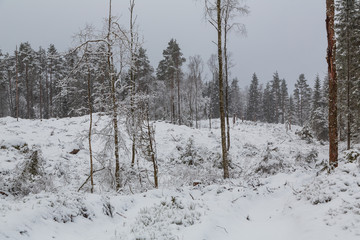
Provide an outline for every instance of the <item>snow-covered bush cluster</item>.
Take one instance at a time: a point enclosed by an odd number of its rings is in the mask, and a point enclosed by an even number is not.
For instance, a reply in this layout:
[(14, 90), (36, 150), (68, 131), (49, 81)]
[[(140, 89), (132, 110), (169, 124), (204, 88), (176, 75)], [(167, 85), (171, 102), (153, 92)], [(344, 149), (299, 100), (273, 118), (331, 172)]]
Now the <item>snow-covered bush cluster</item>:
[(282, 157), (278, 152), (278, 148), (272, 146), (272, 143), (268, 143), (268, 145), (262, 156), (262, 160), (257, 166), (255, 169), (255, 172), (263, 176), (269, 175), (273, 175), (284, 170), (285, 166), (285, 165), (284, 161)]
[(160, 204), (155, 205), (149, 208), (145, 208), (141, 209), (136, 220), (133, 224), (131, 230), (132, 233), (136, 239), (150, 239), (154, 240), (161, 239), (177, 239), (173, 233), (182, 228), (190, 226), (200, 222), (203, 212), (202, 206), (194, 202), (185, 202), (172, 196), (170, 199), (163, 200)]

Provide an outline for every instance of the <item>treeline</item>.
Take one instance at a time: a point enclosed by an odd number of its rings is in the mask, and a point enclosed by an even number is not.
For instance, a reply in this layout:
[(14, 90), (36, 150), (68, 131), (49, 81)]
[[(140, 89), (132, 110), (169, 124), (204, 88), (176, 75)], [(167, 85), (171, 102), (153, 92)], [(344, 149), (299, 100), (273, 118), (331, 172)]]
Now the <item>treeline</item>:
[[(199, 127), (199, 120), (219, 118), (219, 93), (217, 56), (213, 54), (206, 64), (198, 54), (185, 60), (176, 39), (171, 39), (163, 53), (163, 58), (155, 70), (151, 65), (145, 50), (140, 46), (133, 46), (130, 53), (119, 53), (120, 58), (110, 66), (107, 43), (99, 41), (94, 44), (86, 44), (86, 50), (77, 47), (65, 53), (59, 53), (53, 44), (46, 49), (41, 47), (35, 51), (28, 42), (23, 43), (11, 54), (0, 52), (0, 117), (8, 116), (33, 119), (73, 117), (90, 113), (89, 105), (88, 84), (90, 88), (91, 103), (94, 112), (106, 112), (111, 104), (108, 88), (111, 88), (109, 81), (110, 75), (116, 75), (116, 101), (121, 105), (135, 107), (134, 96), (141, 93), (151, 95), (149, 106), (149, 117), (154, 120), (166, 120), (173, 123)], [(313, 89), (309, 86), (304, 74), (300, 75), (294, 87), (294, 92), (289, 95), (287, 82), (275, 72), (272, 80), (264, 85), (260, 84), (256, 74), (252, 76), (250, 87), (240, 90), (237, 78), (223, 84), (226, 91), (224, 99), (227, 116), (236, 116), (245, 120), (275, 123), (288, 123), (311, 127), (318, 139), (327, 140), (328, 79), (321, 82), (317, 75)], [(359, 45), (360, 21), (359, 0), (339, 0), (336, 5), (337, 11), (337, 53), (338, 87), (338, 117), (340, 138), (349, 140), (358, 137), (360, 125), (360, 49)], [(209, 80), (204, 78), (205, 64), (209, 67), (211, 75)], [(88, 35), (81, 35), (82, 43), (89, 39)]]

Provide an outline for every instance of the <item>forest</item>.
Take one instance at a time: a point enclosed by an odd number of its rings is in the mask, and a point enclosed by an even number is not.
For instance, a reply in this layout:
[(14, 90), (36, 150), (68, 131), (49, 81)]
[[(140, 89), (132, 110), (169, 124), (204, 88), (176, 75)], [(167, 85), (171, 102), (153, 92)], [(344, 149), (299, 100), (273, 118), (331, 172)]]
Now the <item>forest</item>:
[[(356, 239), (360, 235), (359, 176), (360, 160), (360, 0), (326, 0), (326, 23), (328, 48), (324, 56), (329, 68), (325, 79), (300, 73), (293, 87), (276, 69), (268, 82), (258, 78), (256, 72), (242, 89), (237, 77), (230, 74), (234, 66), (228, 43), (232, 32), (244, 33), (247, 27), (240, 21), (252, 12), (250, 7), (240, 0), (204, 0), (204, 14), (216, 37), (217, 50), (208, 60), (196, 54), (185, 59), (182, 47), (175, 38), (170, 39), (162, 54), (162, 59), (155, 67), (151, 64), (136, 22), (136, 0), (129, 0), (129, 25), (124, 27), (112, 13), (112, 0), (106, 3), (109, 11), (101, 30), (87, 24), (74, 35), (74, 46), (65, 52), (60, 52), (54, 44), (33, 49), (30, 42), (21, 42), (11, 53), (0, 51), (0, 209), (4, 210), (0, 223), (10, 229), (0, 228), (0, 239), (46, 239), (51, 236), (61, 239), (87, 239), (92, 236), (107, 236), (103, 239), (239, 239), (242, 233), (232, 221), (235, 215), (221, 216), (222, 212), (234, 208), (241, 217), (237, 224), (245, 226), (260, 218), (275, 217), (274, 229), (284, 233), (279, 237), (274, 230), (269, 230), (270, 239), (287, 239), (286, 231), (280, 225), (291, 219), (292, 214), (302, 217), (301, 211), (324, 205), (329, 206), (324, 210), (319, 208), (310, 216), (315, 227), (307, 226), (303, 217), (299, 239), (332, 239), (337, 234), (346, 239)], [(76, 233), (68, 225), (61, 227), (66, 233), (56, 233), (51, 221), (86, 228), (85, 219), (93, 223), (105, 222), (98, 231), (90, 231), (92, 235)], [(16, 227), (19, 217), (11, 217), (16, 208), (24, 209), (36, 205), (34, 212), (27, 213), (20, 227)], [(257, 225), (251, 225), (244, 239), (262, 239), (267, 235), (253, 235)], [(273, 213), (271, 207), (262, 209), (260, 195), (283, 214)], [(321, 215), (322, 223), (314, 219), (316, 214)], [(51, 226), (49, 230), (41, 228), (42, 223)], [(306, 231), (311, 228), (314, 234), (305, 236)], [(242, 212), (248, 205), (252, 212)], [(108, 218), (116, 219), (114, 227)], [(28, 227), (33, 222), (35, 230)], [(280, 204), (273, 199), (280, 198)], [(334, 227), (326, 234), (328, 227)]]

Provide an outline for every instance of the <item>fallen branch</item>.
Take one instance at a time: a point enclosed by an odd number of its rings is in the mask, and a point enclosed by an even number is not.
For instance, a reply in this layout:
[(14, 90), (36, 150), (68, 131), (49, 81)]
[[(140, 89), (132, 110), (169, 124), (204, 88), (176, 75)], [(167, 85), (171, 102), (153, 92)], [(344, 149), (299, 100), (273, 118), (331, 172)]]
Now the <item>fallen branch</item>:
[(2, 191), (0, 191), (0, 194), (6, 196), (10, 196), (8, 194)]
[(127, 218), (127, 217), (117, 212), (115, 213), (122, 217)]
[(222, 228), (227, 234), (228, 232), (225, 227), (224, 227), (217, 225), (217, 227)]
[[(90, 174), (83, 184), (79, 187), (78, 192), (79, 192), (88, 181), (90, 179), (91, 175)], [(103, 168), (98, 170), (94, 170), (93, 173), (93, 174), (97, 172), (101, 171), (105, 169), (105, 167)]]

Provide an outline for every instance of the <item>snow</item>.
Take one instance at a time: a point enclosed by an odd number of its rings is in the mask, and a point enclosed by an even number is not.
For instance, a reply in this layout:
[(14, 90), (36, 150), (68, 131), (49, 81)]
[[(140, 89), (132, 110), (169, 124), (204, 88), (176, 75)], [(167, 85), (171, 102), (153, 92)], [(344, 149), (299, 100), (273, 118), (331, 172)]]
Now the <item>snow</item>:
[[(159, 189), (153, 189), (152, 164), (140, 158), (134, 169), (130, 169), (130, 143), (122, 120), (120, 125), (122, 147), (120, 153), (124, 187), (118, 194), (111, 187), (111, 178), (106, 169), (95, 174), (95, 193), (91, 195), (88, 183), (79, 191), (89, 172), (88, 130), (89, 118), (85, 116), (76, 118), (40, 120), (28, 120), (8, 118), (0, 118), (0, 191), (5, 194), (0, 194), (0, 239), (29, 240), (64, 239), (68, 240), (97, 239), (111, 240), (126, 239), (228, 239), (311, 240), (360, 239), (360, 176), (359, 159), (349, 162), (345, 160), (348, 152), (342, 150), (339, 167), (330, 174), (324, 169), (329, 147), (316, 142), (309, 144), (294, 133), (299, 127), (294, 126), (292, 131), (286, 132), (284, 125), (247, 122), (237, 122), (231, 129), (230, 169), (231, 179), (222, 180), (219, 120), (213, 120), (212, 129), (208, 128), (207, 121), (202, 121), (200, 129), (178, 126), (163, 122), (155, 122), (156, 146), (159, 165)], [(93, 142), (95, 169), (114, 164), (112, 160), (112, 145), (109, 139), (111, 119), (96, 113), (94, 123)], [(38, 155), (39, 175), (34, 177), (25, 170), (31, 163), (30, 158), (36, 151)], [(358, 150), (354, 149), (350, 156), (356, 159)], [(81, 150), (76, 154), (69, 154), (74, 149)], [(141, 185), (137, 176), (142, 178)]]

